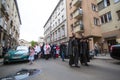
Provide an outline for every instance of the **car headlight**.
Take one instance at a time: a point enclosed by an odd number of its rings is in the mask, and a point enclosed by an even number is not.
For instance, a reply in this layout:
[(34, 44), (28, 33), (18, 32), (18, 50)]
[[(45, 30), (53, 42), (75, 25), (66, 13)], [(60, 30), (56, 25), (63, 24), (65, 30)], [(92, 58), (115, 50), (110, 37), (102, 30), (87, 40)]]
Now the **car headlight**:
[(26, 56), (30, 55), (27, 53), (22, 54), (25, 56)]

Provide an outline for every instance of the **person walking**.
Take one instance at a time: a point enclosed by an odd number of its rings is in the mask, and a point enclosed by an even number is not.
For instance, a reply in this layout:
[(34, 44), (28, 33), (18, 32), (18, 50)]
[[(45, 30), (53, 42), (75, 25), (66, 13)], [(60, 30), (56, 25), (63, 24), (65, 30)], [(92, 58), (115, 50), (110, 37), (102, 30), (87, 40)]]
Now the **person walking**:
[(52, 52), (53, 55), (53, 58), (56, 59), (56, 44), (53, 44), (52, 49), (53, 54)]
[(88, 39), (86, 39), (83, 35), (80, 41), (80, 45), (79, 43), (80, 47), (80, 61), (82, 65), (85, 64), (85, 66), (88, 66), (88, 63), (86, 62), (90, 62), (89, 55), (89, 43)]
[(72, 32), (72, 36), (69, 41), (68, 46), (68, 53), (70, 57), (69, 60), (69, 64), (71, 67), (74, 63), (76, 68), (77, 67), (80, 68), (80, 66), (78, 66), (79, 52), (78, 47), (79, 41), (78, 43), (78, 38), (75, 37), (77, 36), (73, 33)]
[(48, 60), (49, 58), (51, 48), (49, 44), (46, 43), (45, 47), (44, 45), (44, 49), (45, 59)]
[(99, 52), (99, 49), (97, 41), (94, 46), (95, 54), (95, 56), (97, 56)]
[(65, 58), (65, 54), (66, 46), (64, 43), (61, 43), (60, 46), (60, 55), (62, 59), (63, 62)]
[(56, 58), (60, 57), (59, 56), (60, 49), (58, 44), (57, 46), (56, 44)]
[(34, 59), (35, 51), (33, 47), (28, 48), (30, 49), (29, 52), (29, 61), (30, 63), (28, 64), (33, 64)]
[(35, 59), (38, 59), (41, 51), (40, 45), (39, 47), (38, 43), (35, 47), (35, 51), (36, 55), (35, 54)]

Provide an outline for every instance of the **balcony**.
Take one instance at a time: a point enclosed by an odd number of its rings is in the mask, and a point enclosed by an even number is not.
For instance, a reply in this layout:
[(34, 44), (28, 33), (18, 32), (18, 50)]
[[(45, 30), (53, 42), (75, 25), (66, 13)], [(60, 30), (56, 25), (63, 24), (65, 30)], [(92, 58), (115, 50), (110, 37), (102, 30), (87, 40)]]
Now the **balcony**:
[(2, 8), (4, 11), (8, 9), (7, 8), (6, 0), (2, 0), (1, 2), (2, 4)]
[(4, 30), (8, 31), (7, 30), (7, 22), (5, 20), (4, 27), (3, 25)]
[(9, 15), (9, 10), (6, 0), (2, 0), (2, 11), (6, 16), (7, 18)]
[(73, 0), (72, 4), (74, 5), (72, 6), (81, 6), (81, 4), (82, 0)]
[(74, 28), (74, 32), (76, 33), (80, 33), (84, 32), (84, 28), (83, 24), (76, 24)]
[(83, 14), (83, 10), (81, 9), (77, 9), (77, 10), (73, 12), (73, 17), (77, 19), (82, 18)]
[(4, 22), (3, 18), (0, 18), (0, 26), (3, 27), (4, 26)]

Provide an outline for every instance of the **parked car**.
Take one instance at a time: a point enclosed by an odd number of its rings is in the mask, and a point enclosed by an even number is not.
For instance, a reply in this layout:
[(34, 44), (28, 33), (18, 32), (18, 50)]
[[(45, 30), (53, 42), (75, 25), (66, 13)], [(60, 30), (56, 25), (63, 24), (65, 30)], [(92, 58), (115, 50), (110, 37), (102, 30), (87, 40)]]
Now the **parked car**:
[(29, 48), (26, 46), (17, 46), (16, 49), (11, 49), (5, 54), (3, 62), (5, 64), (11, 62), (21, 61), (28, 60), (29, 54)]
[(116, 45), (112, 45), (111, 48), (110, 55), (112, 58), (120, 60), (120, 44)]

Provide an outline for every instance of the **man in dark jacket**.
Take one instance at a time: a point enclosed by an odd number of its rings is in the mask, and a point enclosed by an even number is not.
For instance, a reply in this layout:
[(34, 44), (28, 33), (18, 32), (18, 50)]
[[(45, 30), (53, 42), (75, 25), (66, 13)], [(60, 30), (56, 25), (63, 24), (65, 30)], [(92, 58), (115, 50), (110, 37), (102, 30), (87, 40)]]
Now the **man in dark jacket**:
[(76, 68), (77, 66), (79, 68), (81, 66), (78, 66), (79, 53), (78, 46), (79, 42), (78, 44), (78, 37), (77, 39), (74, 33), (72, 33), (72, 36), (69, 41), (68, 46), (68, 55), (70, 56), (69, 60), (69, 64), (71, 67), (74, 63)]
[(81, 64), (85, 64), (85, 66), (88, 66), (87, 62), (91, 61), (89, 59), (89, 44), (88, 39), (84, 38), (81, 38), (80, 43), (79, 47), (80, 45), (80, 60)]

